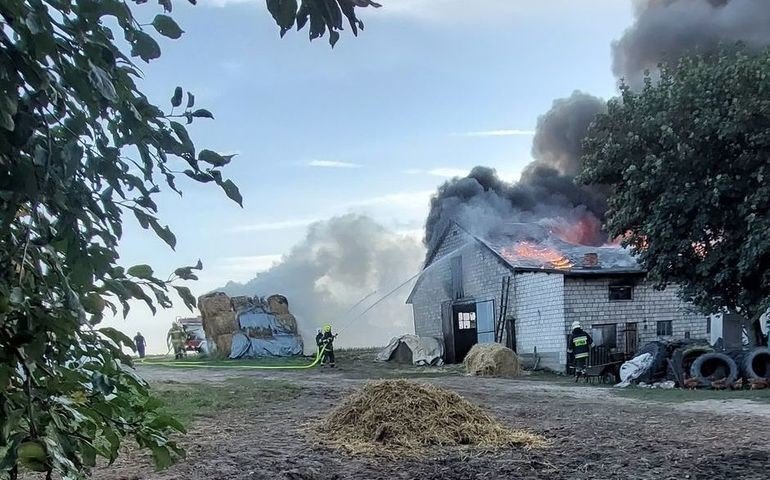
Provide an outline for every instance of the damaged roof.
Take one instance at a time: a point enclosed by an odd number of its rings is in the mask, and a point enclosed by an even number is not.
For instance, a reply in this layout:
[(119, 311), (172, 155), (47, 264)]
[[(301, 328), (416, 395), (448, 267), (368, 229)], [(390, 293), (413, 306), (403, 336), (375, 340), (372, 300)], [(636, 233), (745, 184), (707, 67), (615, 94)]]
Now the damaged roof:
[[(437, 252), (451, 230), (455, 228), (463, 232), (492, 252), (500, 261), (514, 273), (534, 272), (551, 273), (574, 276), (641, 275), (646, 273), (628, 249), (613, 245), (598, 247), (573, 244), (560, 239), (545, 226), (534, 223), (511, 223), (500, 226), (482, 237), (453, 222), (448, 225), (440, 241), (429, 255), (423, 270), (434, 262)], [(420, 275), (405, 303), (409, 304), (425, 275)]]

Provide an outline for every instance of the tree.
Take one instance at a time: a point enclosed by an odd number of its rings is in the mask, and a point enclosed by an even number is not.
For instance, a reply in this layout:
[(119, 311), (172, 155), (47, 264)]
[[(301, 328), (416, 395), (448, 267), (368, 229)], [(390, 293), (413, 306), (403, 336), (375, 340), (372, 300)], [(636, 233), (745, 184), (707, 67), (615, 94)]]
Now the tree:
[[(121, 350), (134, 347), (130, 339), (114, 329), (98, 327), (106, 310), (128, 314), (131, 301), (144, 301), (152, 310), (171, 307), (168, 291), (175, 290), (191, 310), (196, 302), (189, 289), (176, 281), (194, 280), (202, 264), (179, 268), (165, 280), (158, 277), (149, 265), (120, 266), (117, 250), (126, 213), (173, 248), (177, 238), (159, 219), (155, 198), (163, 186), (182, 194), (176, 183), (181, 179), (218, 185), (233, 202), (243, 203), (237, 187), (221, 173), (233, 157), (195, 146), (184, 124), (213, 119), (211, 111), (197, 107), (194, 95), (176, 86), (165, 110), (153, 104), (134, 83), (141, 75), (134, 59), (150, 62), (162, 54), (152, 32), (177, 40), (184, 32), (170, 15), (173, 0), (159, 0), (158, 12), (133, 9), (123, 0), (2, 0), (0, 6), (0, 297), (0, 478), (16, 478), (20, 467), (80, 479), (100, 456), (113, 462), (124, 437), (132, 437), (140, 447), (149, 449), (157, 465), (162, 468), (184, 453), (168, 434), (184, 430), (179, 423), (161, 413), (145, 382), (131, 372), (131, 359)], [(348, 18), (354, 34), (362, 25), (355, 15), (354, 5), (375, 4), (362, 0), (305, 0), (298, 9), (296, 0), (267, 0), (268, 8), (280, 25), (282, 34), (296, 22), (299, 30), (309, 21), (311, 40), (328, 32), (333, 46), (342, 27), (341, 14)], [(114, 38), (121, 34), (131, 51), (123, 52)], [(142, 5), (148, 0), (131, 0)]]
[(584, 143), (582, 182), (613, 186), (605, 225), (612, 236), (624, 235), (624, 244), (630, 246), (651, 278), (661, 287), (671, 284), (681, 285), (681, 296), (701, 308), (704, 313), (734, 310), (754, 321), (754, 332), (761, 338), (759, 318), (770, 306), (770, 116), (770, 51), (751, 56), (740, 50), (731, 49), (710, 57), (696, 56), (682, 59), (677, 65), (661, 65), (660, 80), (654, 81), (648, 74), (643, 91), (636, 93), (623, 84), (620, 97), (609, 102), (607, 113), (598, 116)]

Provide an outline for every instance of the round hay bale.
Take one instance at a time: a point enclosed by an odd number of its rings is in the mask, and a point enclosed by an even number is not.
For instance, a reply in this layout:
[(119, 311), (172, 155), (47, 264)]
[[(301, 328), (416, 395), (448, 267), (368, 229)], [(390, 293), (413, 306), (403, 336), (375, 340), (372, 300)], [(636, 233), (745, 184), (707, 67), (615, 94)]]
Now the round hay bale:
[(225, 334), (231, 334), (238, 329), (236, 324), (235, 315), (230, 298), (226, 294), (219, 292), (215, 292), (200, 297), (198, 304), (201, 315), (204, 332), (208, 338), (215, 339), (219, 336)]
[(224, 293), (220, 292), (213, 292), (199, 297), (198, 302), (198, 307), (202, 315), (211, 315), (216, 314), (222, 311), (230, 311), (232, 308), (230, 297)]
[(267, 298), (268, 306), (272, 313), (277, 315), (281, 315), (290, 314), (288, 300), (285, 296), (276, 294)]
[(540, 436), (507, 428), (481, 408), (470, 403), (456, 393), (443, 388), (401, 380), (390, 380), (368, 384), (348, 398), (344, 403), (333, 410), (316, 428), (321, 439), (354, 453), (366, 453), (380, 455), (421, 455), (424, 449), (432, 447), (458, 447), (492, 449), (515, 446), (527, 448), (544, 445), (544, 439)]
[(518, 356), (510, 349), (496, 343), (489, 344), (478, 344), (474, 345), (464, 359), (464, 364), (468, 374), (476, 376), (487, 376), (510, 377), (518, 376), (521, 372), (520, 364)]

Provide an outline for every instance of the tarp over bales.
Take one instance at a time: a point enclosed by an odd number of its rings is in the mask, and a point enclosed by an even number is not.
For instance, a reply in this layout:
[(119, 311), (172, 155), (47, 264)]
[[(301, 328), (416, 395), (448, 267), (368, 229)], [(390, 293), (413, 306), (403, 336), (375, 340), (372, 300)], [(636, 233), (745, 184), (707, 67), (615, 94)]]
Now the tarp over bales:
[(389, 344), (375, 357), (379, 361), (389, 361), (393, 360), (402, 363), (411, 363), (415, 365), (428, 366), (438, 366), (443, 365), (443, 345), (438, 339), (431, 337), (419, 337), (415, 335), (405, 335), (393, 338)]
[(230, 297), (219, 291), (199, 297), (199, 306), (206, 335), (219, 353), (232, 359), (274, 356), (288, 356), (301, 355), (303, 351), (303, 342), (298, 330), (296, 318), (290, 313), (288, 301), (283, 295), (272, 295), (266, 299), (258, 297)]
[(278, 319), (275, 314), (266, 312), (260, 305), (238, 312), (237, 319), (241, 332), (233, 335), (230, 359), (272, 356), (289, 356), (300, 355), (304, 352), (301, 338), (295, 330), (293, 331)]

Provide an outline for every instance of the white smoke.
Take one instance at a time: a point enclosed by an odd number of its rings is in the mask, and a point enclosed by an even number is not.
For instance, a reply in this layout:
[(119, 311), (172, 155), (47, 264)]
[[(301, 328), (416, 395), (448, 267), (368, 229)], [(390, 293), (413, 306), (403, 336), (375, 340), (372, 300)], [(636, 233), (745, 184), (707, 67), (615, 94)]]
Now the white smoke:
[[(351, 214), (311, 224), (305, 238), (281, 259), (280, 263), (243, 284), (230, 282), (221, 290), (230, 295), (268, 296), (277, 292), (288, 297), (290, 310), (297, 318), (305, 343), (312, 348), (314, 336), (318, 328), (328, 323), (340, 334), (337, 342), (338, 346), (384, 346), (393, 336), (413, 332), (413, 321), (410, 307), (404, 304), (411, 285), (406, 285), (362, 316), (357, 315), (420, 270), (425, 250), (417, 239), (391, 231), (367, 216)], [(367, 296), (369, 297), (351, 312), (353, 306)]]

